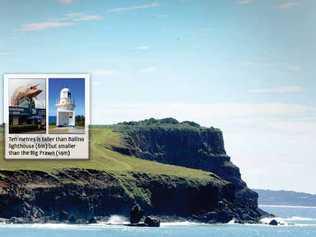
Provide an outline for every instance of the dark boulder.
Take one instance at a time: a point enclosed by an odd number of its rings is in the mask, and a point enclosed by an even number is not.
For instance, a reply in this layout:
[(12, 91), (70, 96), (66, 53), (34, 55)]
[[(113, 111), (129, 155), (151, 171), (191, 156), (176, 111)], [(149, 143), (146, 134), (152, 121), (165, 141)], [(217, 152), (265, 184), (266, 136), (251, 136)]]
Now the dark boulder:
[(151, 227), (160, 227), (160, 221), (159, 219), (148, 216), (147, 216), (144, 221), (144, 224), (145, 222), (146, 226)]
[(276, 226), (279, 224), (277, 220), (273, 219), (269, 222), (269, 225)]
[(97, 223), (97, 219), (94, 217), (93, 217), (89, 219), (88, 222), (90, 224), (96, 224)]
[(130, 215), (130, 222), (131, 224), (135, 224), (139, 223), (143, 216), (143, 212), (141, 208), (138, 204), (136, 204), (131, 208)]
[(77, 220), (75, 216), (70, 216), (69, 220), (67, 221), (71, 224), (76, 224), (77, 222)]

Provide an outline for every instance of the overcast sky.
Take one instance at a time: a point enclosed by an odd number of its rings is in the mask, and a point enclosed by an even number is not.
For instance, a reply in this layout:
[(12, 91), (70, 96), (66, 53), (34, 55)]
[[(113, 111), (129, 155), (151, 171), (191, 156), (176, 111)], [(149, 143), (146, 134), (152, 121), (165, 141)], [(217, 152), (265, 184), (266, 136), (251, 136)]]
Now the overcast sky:
[(172, 116), (180, 120), (193, 120), (205, 126), (214, 126), (223, 129), (227, 152), (241, 169), (243, 177), (251, 188), (286, 189), (316, 193), (315, 151), (316, 143), (316, 83), (315, 76), (316, 34), (315, 30), (316, 14), (316, 0), (220, 0), (216, 1), (188, 0), (126, 0), (122, 1), (72, 0), (32, 0), (26, 1), (10, 0), (0, 0), (0, 36), (0, 73), (36, 72), (47, 73), (87, 72), (92, 74), (91, 118), (93, 123), (111, 123), (126, 120), (137, 120), (152, 117), (160, 118)]

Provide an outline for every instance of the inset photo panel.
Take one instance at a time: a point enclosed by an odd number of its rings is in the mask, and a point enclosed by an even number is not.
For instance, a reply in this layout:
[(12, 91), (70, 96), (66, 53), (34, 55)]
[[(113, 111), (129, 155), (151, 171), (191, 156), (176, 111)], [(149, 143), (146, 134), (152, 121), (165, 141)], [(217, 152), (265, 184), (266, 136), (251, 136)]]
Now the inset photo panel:
[(49, 123), (49, 127), (48, 134), (80, 134), (85, 133), (85, 118), (86, 120), (85, 111), (85, 78), (48, 78), (48, 89), (49, 115), (48, 119)]
[(7, 103), (7, 108), (8, 112), (9, 134), (41, 134), (46, 133), (46, 79), (15, 78), (11, 78), (8, 80)]

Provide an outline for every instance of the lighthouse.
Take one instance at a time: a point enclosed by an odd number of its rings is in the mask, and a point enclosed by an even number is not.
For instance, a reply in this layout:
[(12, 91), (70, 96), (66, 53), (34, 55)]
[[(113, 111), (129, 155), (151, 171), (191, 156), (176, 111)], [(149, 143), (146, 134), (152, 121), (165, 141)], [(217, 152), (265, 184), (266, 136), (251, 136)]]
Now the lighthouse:
[(74, 127), (75, 125), (75, 104), (72, 98), (71, 91), (67, 88), (63, 88), (60, 92), (60, 96), (59, 100), (56, 105), (57, 109), (56, 122), (56, 126), (59, 127)]

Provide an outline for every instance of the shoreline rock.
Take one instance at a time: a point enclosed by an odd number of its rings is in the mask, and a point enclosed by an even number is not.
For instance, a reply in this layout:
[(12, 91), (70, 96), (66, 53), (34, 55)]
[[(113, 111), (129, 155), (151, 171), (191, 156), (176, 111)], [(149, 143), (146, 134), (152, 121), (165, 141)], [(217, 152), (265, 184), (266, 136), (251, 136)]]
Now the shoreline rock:
[(146, 217), (145, 218), (144, 223), (149, 227), (160, 227), (160, 220), (157, 218), (152, 217), (148, 216)]
[(276, 226), (280, 225), (279, 224), (279, 222), (277, 220), (273, 219), (269, 222), (269, 225)]

